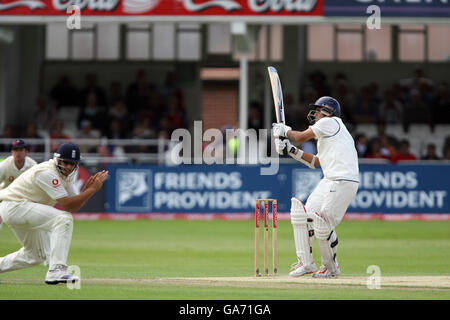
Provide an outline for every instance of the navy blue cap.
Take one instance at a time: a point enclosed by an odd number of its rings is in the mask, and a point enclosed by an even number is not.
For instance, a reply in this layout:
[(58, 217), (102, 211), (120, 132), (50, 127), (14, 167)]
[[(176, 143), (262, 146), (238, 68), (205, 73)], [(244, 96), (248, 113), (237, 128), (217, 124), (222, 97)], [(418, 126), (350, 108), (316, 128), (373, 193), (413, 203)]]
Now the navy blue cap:
[(28, 147), (29, 146), (25, 143), (26, 142), (20, 139), (16, 140), (11, 144), (11, 150), (18, 149), (27, 149)]
[(60, 145), (54, 154), (55, 157), (65, 161), (76, 163), (77, 163), (81, 160), (80, 151), (79, 147), (75, 144), (70, 142), (65, 142)]

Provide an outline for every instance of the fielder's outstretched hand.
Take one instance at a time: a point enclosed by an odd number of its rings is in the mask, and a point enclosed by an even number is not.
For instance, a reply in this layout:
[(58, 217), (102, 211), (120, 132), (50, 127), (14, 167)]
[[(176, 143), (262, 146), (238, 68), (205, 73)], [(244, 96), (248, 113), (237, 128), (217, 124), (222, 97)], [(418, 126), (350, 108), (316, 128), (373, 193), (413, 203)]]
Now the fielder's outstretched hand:
[(272, 125), (273, 129), (272, 127), (273, 136), (277, 138), (280, 137), (287, 137), (287, 132), (292, 129), (291, 127), (281, 123), (273, 123)]
[(83, 188), (82, 191), (90, 187), (91, 187), (96, 190), (96, 192), (100, 189), (105, 181), (106, 181), (109, 171), (104, 170), (99, 172), (98, 172), (93, 176), (89, 177), (89, 178)]

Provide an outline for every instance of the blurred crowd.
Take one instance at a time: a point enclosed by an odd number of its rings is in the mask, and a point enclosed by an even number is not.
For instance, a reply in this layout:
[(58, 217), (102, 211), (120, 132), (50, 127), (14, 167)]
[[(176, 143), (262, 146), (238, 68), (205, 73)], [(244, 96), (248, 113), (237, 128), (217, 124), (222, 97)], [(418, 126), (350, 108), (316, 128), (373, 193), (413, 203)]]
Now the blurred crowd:
[[(49, 91), (38, 98), (35, 109), (30, 114), (28, 124), (24, 127), (4, 126), (1, 138), (41, 138), (48, 136), (53, 139), (94, 138), (105, 137), (109, 139), (169, 139), (173, 131), (178, 128), (188, 128), (183, 92), (174, 72), (167, 73), (162, 84), (158, 85), (149, 80), (145, 70), (138, 70), (133, 82), (124, 87), (120, 81), (112, 81), (108, 88), (101, 87), (94, 73), (86, 74), (82, 84), (75, 84), (69, 76), (63, 74)], [(450, 94), (449, 85), (446, 81), (437, 82), (426, 77), (420, 67), (415, 67), (410, 78), (396, 80), (381, 92), (379, 84), (373, 82), (360, 87), (350, 82), (345, 73), (338, 73), (330, 81), (322, 71), (315, 71), (309, 74), (300, 91), (300, 103), (296, 104), (291, 94), (285, 94), (284, 101), (287, 119), (294, 129), (303, 130), (308, 127), (306, 116), (308, 109), (306, 105), (325, 95), (333, 96), (341, 103), (342, 117), (355, 139), (359, 157), (386, 159), (392, 161), (425, 159), (430, 160), (450, 160), (450, 133), (439, 146), (430, 142), (419, 152), (411, 152), (408, 138), (386, 134), (386, 126), (393, 124), (400, 125), (406, 133), (412, 124), (422, 124), (428, 126), (432, 132), (436, 126), (443, 124), (450, 128)], [(252, 101), (249, 106), (249, 128), (260, 129), (264, 127), (262, 102)], [(82, 146), (83, 152), (97, 152), (102, 155), (112, 155), (114, 146)], [(372, 124), (377, 126), (377, 136), (371, 136), (356, 129), (362, 124)], [(124, 147), (123, 152), (157, 152), (157, 147)], [(314, 141), (311, 141), (302, 146), (308, 152), (316, 153)], [(30, 144), (32, 152), (43, 152), (43, 146)], [(0, 152), (8, 152), (10, 143), (0, 146)], [(69, 113), (69, 118), (60, 118)], [(69, 130), (68, 121), (73, 125)], [(56, 149), (56, 144), (50, 148)]]
[[(77, 86), (68, 75), (62, 75), (47, 94), (41, 95), (38, 99), (36, 109), (31, 113), (27, 127), (14, 127), (8, 124), (4, 128), (2, 138), (18, 137), (29, 138), (41, 138), (48, 136), (53, 139), (92, 138), (105, 137), (111, 139), (147, 139), (168, 138), (174, 129), (186, 127), (186, 119), (183, 93), (178, 83), (174, 72), (167, 73), (163, 84), (159, 86), (149, 80), (144, 70), (138, 70), (134, 81), (124, 88), (119, 81), (112, 81), (108, 89), (99, 85), (96, 75), (92, 73), (86, 74), (84, 84)], [(86, 147), (82, 146), (83, 152), (109, 152), (98, 147)], [(126, 148), (128, 152), (143, 151), (154, 151), (147, 147), (137, 150)], [(31, 151), (42, 152), (43, 146), (31, 146)], [(10, 146), (0, 146), (3, 152)], [(52, 145), (52, 149), (56, 149), (57, 145)]]
[(379, 92), (379, 84), (372, 82), (359, 88), (350, 83), (345, 73), (337, 73), (333, 80), (333, 85), (329, 85), (324, 74), (319, 71), (312, 73), (309, 77), (309, 82), (302, 92), (302, 101), (309, 101), (324, 95), (330, 95), (336, 98), (340, 103), (345, 121), (354, 125), (362, 123), (402, 124), (407, 132), (411, 124), (416, 123), (428, 124), (431, 128), (438, 124), (450, 124), (450, 96), (449, 85), (447, 81), (436, 82), (426, 77), (420, 67), (415, 67), (410, 78), (399, 79), (383, 90), (383, 92)]

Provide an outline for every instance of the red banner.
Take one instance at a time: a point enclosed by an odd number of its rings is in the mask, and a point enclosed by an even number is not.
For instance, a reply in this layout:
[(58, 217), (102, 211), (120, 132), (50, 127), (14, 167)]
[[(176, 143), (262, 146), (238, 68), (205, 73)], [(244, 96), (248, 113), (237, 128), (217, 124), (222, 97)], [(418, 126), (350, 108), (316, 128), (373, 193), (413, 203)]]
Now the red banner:
[(31, 16), (63, 16), (73, 12), (72, 6), (78, 6), (81, 15), (100, 16), (283, 16), (323, 16), (323, 0), (0, 0), (0, 15)]

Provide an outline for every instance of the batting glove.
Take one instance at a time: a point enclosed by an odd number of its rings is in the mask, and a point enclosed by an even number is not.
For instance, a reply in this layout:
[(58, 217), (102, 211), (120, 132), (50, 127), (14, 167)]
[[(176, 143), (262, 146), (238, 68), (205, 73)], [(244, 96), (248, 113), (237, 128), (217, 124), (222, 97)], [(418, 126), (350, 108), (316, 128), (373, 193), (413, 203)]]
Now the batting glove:
[(292, 130), (292, 128), (284, 124), (280, 123), (273, 123), (273, 129), (272, 127), (273, 136), (277, 138), (280, 137), (287, 137), (287, 132), (290, 130)]
[(281, 155), (286, 155), (290, 153), (291, 151), (295, 151), (296, 148), (292, 145), (288, 139), (285, 139), (275, 138), (274, 141), (277, 153)]

